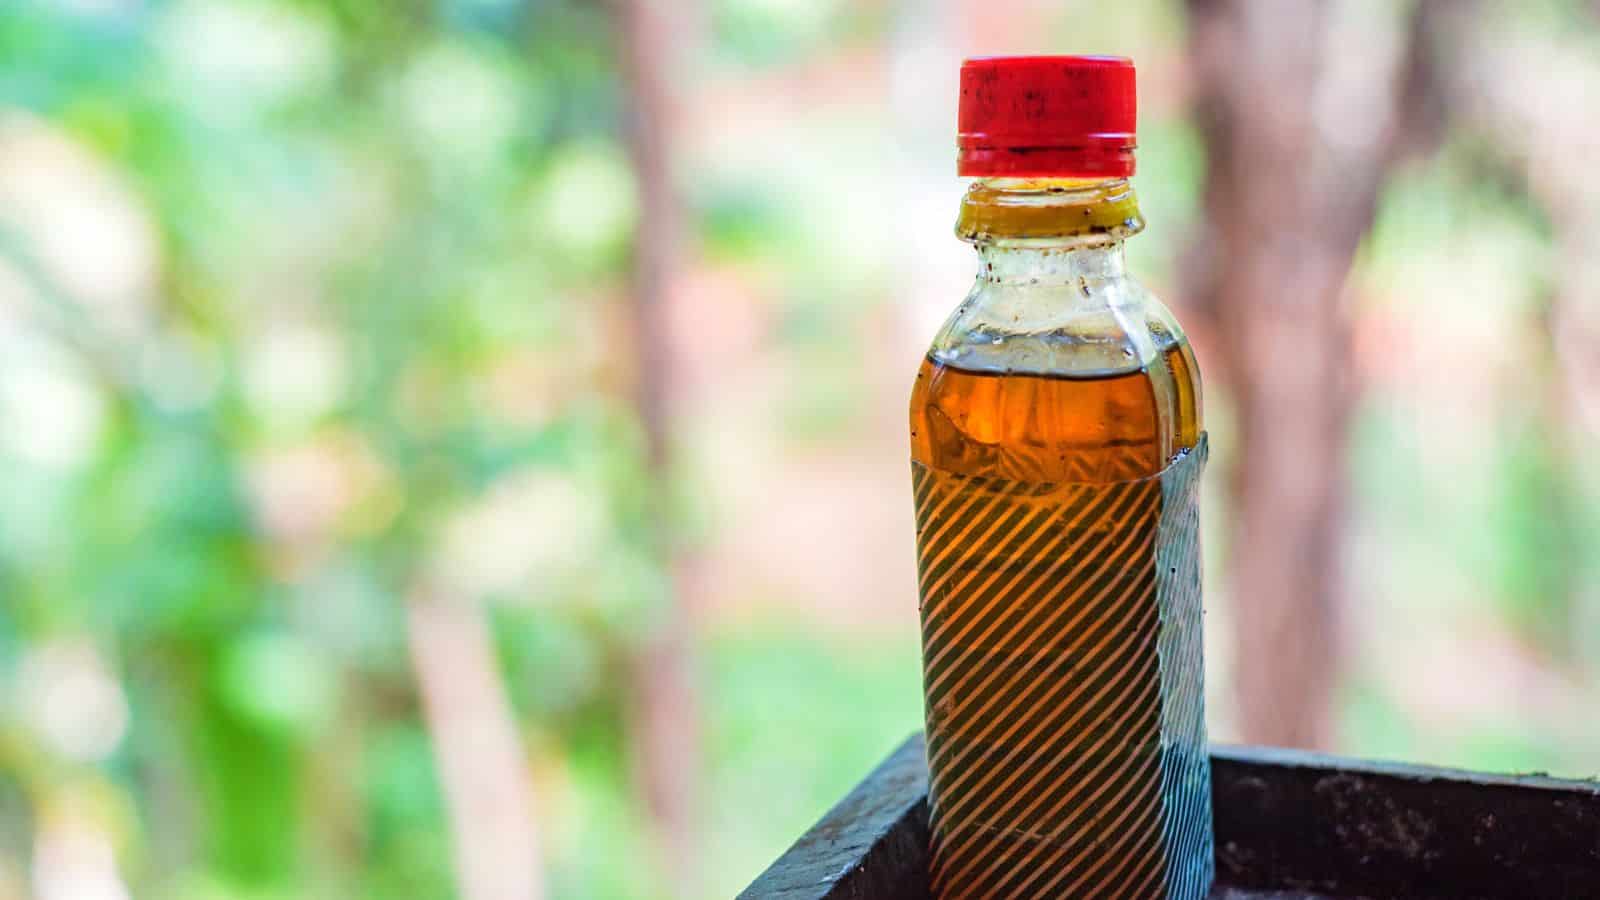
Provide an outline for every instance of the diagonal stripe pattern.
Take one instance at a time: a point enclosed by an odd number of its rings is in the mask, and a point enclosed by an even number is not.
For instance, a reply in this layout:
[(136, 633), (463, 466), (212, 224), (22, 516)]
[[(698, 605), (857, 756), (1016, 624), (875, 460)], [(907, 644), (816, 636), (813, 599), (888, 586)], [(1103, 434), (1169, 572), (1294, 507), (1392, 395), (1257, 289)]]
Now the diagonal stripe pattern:
[(1155, 477), (1112, 483), (1033, 483), (959, 475), (914, 464), (932, 829), (932, 886), (938, 898), (1106, 898), (1110, 900), (1192, 900), (1206, 895), (1212, 875), (1208, 761), (1205, 751), (1197, 492), (1207, 450), (1204, 435), (1196, 448)]

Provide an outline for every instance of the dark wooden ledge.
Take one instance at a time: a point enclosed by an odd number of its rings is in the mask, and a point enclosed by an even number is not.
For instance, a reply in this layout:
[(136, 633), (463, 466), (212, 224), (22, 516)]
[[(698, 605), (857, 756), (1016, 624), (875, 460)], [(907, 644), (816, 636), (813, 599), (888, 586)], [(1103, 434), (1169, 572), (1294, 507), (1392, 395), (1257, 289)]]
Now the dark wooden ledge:
[[(1484, 900), (1600, 900), (1600, 783), (1531, 776), (1498, 776), (1418, 766), (1372, 762), (1275, 749), (1218, 746), (1212, 749), (1218, 885), (1212, 897), (1228, 900), (1311, 900), (1480, 898)], [(739, 896), (743, 900), (926, 900), (926, 774), (922, 736), (908, 739)]]

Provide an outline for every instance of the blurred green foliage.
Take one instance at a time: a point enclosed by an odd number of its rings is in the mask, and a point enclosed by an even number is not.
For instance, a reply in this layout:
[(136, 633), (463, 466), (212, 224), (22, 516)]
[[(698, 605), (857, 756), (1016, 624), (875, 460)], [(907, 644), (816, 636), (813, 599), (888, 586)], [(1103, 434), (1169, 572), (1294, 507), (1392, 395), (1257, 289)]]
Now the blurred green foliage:
[[(59, 816), (109, 837), (132, 895), (200, 900), (328, 896), (446, 897), (455, 891), (443, 799), (406, 652), (403, 599), (426, 578), (448, 578), (490, 606), (497, 655), (529, 747), (554, 897), (655, 897), (648, 855), (623, 732), (623, 658), (667, 590), (648, 525), (648, 474), (611, 341), (637, 207), (620, 130), (614, 26), (602, 5), (561, 0), (45, 3), (0, 4), (0, 152), (50, 178), (91, 178), (90, 196), (42, 191), (36, 202), (89, 212), (44, 227), (88, 226), (100, 202), (116, 206), (109, 248), (84, 231), (66, 260), (41, 251), (33, 221), (0, 213), (6, 300), (26, 303), (4, 346), (39, 357), (6, 372), (48, 372), (68, 411), (32, 409), (32, 427), (82, 432), (62, 446), (6, 446), (0, 503), (0, 674), (21, 702), (0, 707), (0, 897), (12, 897), (40, 859), (43, 836)], [(709, 881), (728, 894), (918, 720), (914, 646), (849, 648), (770, 627), (720, 638), (709, 649), (713, 814)], [(748, 65), (802, 52), (850, 23), (841, 6), (729, 2), (714, 11), (730, 57)], [(749, 258), (785, 239), (740, 205), (770, 201), (736, 189), (705, 206), (709, 246)], [(125, 263), (137, 257), (95, 297), (78, 292), (82, 269)], [(95, 703), (41, 728), (76, 677)], [(487, 561), (473, 547), (503, 528), (532, 534)], [(822, 745), (790, 741), (780, 720), (804, 712)], [(494, 505), (505, 489), (546, 516), (529, 522)], [(103, 707), (125, 719), (100, 742), (84, 719)]]
[[(31, 803), (7, 814), (6, 868), (27, 867), (31, 835), (59, 798), (88, 784), (134, 814), (109, 825), (137, 896), (449, 896), (449, 838), (404, 649), (401, 599), (414, 587), (448, 518), (508, 472), (549, 473), (557, 494), (596, 490), (609, 499), (593, 540), (570, 563), (587, 571), (600, 556), (619, 561), (604, 578), (561, 578), (537, 592), (518, 582), (486, 587), (550, 612), (508, 614), (496, 629), (517, 701), (544, 740), (579, 759), (600, 752), (601, 794), (624, 792), (616, 755), (618, 684), (604, 666), (659, 580), (640, 534), (638, 441), (624, 400), (601, 389), (562, 393), (514, 423), (482, 396), (490, 369), (517, 355), (571, 353), (572, 292), (619, 279), (633, 215), (628, 171), (615, 138), (616, 85), (607, 21), (588, 3), (424, 3), (10, 3), (0, 8), (0, 96), (14, 146), (39, 146), (33, 165), (107, 169), (125, 185), (134, 243), (147, 228), (154, 244), (151, 281), (110, 286), (131, 327), (117, 333), (9, 220), (5, 262), (32, 282), (19, 293), (43, 333), (11, 332), (10, 341), (50, 348), (70, 388), (98, 399), (82, 447), (5, 461), (0, 552), (0, 643), (9, 684), (48, 647), (87, 640), (91, 672), (106, 668), (131, 715), (127, 736), (111, 748), (41, 740), (17, 705), (0, 722), (0, 778)], [(557, 873), (629, 855), (638, 830), (628, 811), (600, 840), (572, 847)], [(306, 511), (293, 493), (307, 482), (340, 498), (332, 509)], [(82, 233), (82, 267), (98, 266), (107, 252)]]

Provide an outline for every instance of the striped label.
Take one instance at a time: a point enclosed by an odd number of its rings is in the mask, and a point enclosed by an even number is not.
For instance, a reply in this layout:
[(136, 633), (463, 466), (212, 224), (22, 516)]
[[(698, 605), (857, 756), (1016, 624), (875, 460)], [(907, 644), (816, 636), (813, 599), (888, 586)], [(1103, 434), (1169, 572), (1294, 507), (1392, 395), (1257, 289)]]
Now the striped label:
[(1209, 771), (1205, 745), (1197, 488), (1208, 450), (1204, 435), (1196, 447), (1157, 476), (1116, 483), (1033, 483), (965, 476), (914, 465), (932, 828), (932, 885), (940, 900), (959, 898), (1199, 899), (1208, 891), (1212, 873)]

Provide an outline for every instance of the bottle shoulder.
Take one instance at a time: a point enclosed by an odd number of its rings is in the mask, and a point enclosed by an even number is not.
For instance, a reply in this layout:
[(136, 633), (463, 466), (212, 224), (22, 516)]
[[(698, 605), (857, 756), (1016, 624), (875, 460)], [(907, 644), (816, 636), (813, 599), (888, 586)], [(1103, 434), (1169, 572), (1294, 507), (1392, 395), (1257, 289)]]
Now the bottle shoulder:
[(925, 465), (962, 473), (1038, 481), (1115, 481), (1155, 474), (1181, 452), (1196, 445), (1203, 427), (1199, 375), (1191, 349), (1170, 310), (1136, 280), (1120, 276), (1086, 284), (1007, 284), (981, 279), (943, 327), (919, 370), (910, 403), (912, 458)]
[(1080, 277), (1057, 281), (997, 280), (980, 276), (964, 299), (950, 315), (930, 345), (929, 356), (939, 363), (976, 371), (1095, 376), (1145, 369), (1185, 338), (1173, 314), (1150, 289), (1128, 274), (1111, 277)]

